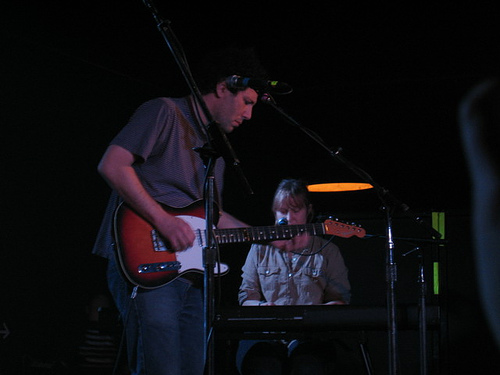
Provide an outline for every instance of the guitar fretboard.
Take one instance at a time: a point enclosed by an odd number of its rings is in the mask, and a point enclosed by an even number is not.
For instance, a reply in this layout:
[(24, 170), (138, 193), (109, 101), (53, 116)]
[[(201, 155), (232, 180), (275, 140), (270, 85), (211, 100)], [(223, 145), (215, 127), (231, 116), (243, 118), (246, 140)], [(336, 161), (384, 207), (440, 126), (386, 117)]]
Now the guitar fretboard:
[(266, 226), (247, 227), (243, 228), (217, 229), (213, 232), (215, 233), (216, 242), (220, 244), (225, 244), (245, 242), (254, 242), (269, 241), (289, 239), (302, 233), (307, 233), (313, 235), (321, 235), (325, 234), (323, 223), (310, 223), (312, 224), (294, 225)]

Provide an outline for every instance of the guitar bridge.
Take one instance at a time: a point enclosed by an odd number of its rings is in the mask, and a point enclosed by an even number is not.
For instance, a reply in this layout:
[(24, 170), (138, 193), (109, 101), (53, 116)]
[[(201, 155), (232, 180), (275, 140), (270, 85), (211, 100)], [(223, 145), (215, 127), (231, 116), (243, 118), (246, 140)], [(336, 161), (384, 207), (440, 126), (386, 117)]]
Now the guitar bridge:
[(176, 261), (171, 261), (173, 262), (162, 262), (156, 263), (142, 264), (138, 266), (138, 273), (142, 273), (141, 274), (145, 273), (164, 272), (168, 272), (180, 270), (181, 266), (180, 262)]

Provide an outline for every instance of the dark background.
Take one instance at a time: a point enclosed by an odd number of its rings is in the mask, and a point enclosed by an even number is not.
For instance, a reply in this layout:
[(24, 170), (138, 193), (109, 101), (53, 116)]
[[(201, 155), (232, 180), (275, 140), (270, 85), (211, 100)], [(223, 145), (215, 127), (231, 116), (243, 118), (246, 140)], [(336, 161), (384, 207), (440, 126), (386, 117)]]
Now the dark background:
[[(460, 100), (473, 85), (498, 71), (499, 13), (492, 8), (478, 6), (467, 9), (454, 5), (368, 7), (364, 4), (328, 5), (231, 3), (227, 5), (174, 5), (158, 0), (156, 5), (180, 41), (189, 61), (195, 63), (208, 49), (233, 44), (254, 46), (274, 79), (289, 83), (295, 90), (288, 96), (274, 96), (280, 106), (301, 124), (317, 133), (332, 150), (342, 147), (343, 155), (430, 223), (432, 211), (446, 213), (446, 250), (425, 246), (427, 263), (439, 257), (444, 268), (443, 296), (437, 300), (450, 306), (452, 327), (442, 341), (448, 343), (449, 366), (455, 374), (483, 363), (495, 369), (497, 356), (481, 312), (475, 281), (474, 262), (469, 230), (470, 184), (460, 141), (457, 113)], [(155, 96), (183, 95), (188, 92), (180, 71), (149, 10), (139, 1), (89, 1), (81, 2), (3, 2), (1, 14), (2, 46), (1, 85), (2, 161), (2, 204), (0, 314), (11, 334), (0, 342), (0, 348), (14, 365), (65, 362), (81, 339), (81, 330), (86, 321), (86, 307), (91, 297), (104, 289), (103, 262), (89, 255), (110, 190), (95, 171), (106, 145), (140, 103)], [(299, 129), (285, 122), (271, 107), (257, 105), (253, 120), (229, 136), (254, 194), (248, 197), (234, 174), (228, 173), (225, 201), (226, 209), (254, 226), (272, 223), (268, 206), (277, 183), (284, 177), (300, 177), (312, 183), (359, 181), (357, 177)], [(384, 304), (384, 240), (365, 242), (339, 240), (350, 271), (354, 304)], [(332, 215), (364, 226), (371, 235), (384, 235), (384, 217), (374, 191), (314, 195), (318, 215)], [(404, 258), (400, 256), (414, 247), (415, 241), (398, 241), (396, 248), (401, 267), (401, 302), (413, 302), (417, 297), (414, 279), (418, 260), (414, 254)], [(223, 304), (234, 305), (240, 267), (247, 252), (243, 245), (222, 253), (232, 272), (227, 276)], [(428, 239), (430, 234), (410, 219), (395, 217), (395, 236)]]

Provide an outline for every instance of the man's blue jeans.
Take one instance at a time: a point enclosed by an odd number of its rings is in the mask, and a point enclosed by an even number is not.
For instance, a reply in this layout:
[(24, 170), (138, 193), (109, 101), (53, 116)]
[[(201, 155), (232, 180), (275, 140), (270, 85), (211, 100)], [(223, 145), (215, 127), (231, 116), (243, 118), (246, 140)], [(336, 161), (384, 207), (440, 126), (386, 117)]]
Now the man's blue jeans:
[(172, 281), (166, 285), (155, 289), (139, 289), (135, 298), (131, 298), (131, 289), (121, 276), (114, 260), (110, 260), (108, 267), (108, 284), (124, 323), (129, 364), (132, 375), (202, 375), (204, 370), (205, 356), (203, 289), (181, 278)]

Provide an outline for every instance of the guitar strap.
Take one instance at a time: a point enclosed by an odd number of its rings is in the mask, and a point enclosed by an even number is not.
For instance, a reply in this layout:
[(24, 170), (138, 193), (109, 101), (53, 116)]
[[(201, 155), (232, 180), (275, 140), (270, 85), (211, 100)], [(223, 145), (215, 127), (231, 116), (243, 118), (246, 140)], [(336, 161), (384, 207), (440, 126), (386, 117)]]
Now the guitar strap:
[[(200, 112), (200, 107), (192, 96), (189, 96), (188, 102), (191, 113), (192, 118), (194, 119), (193, 123), (195, 126), (195, 130), (199, 135), (201, 139), (205, 139), (206, 143), (202, 147), (195, 149), (203, 160), (204, 164), (207, 165), (208, 160), (206, 154), (212, 152), (212, 155), (216, 155), (213, 150), (210, 150), (208, 142), (209, 136), (208, 131), (205, 125), (202, 116)], [(217, 186), (217, 182), (214, 185), (214, 194), (215, 198), (214, 201), (217, 207), (221, 207), (220, 202), (221, 194), (220, 196)]]

